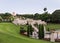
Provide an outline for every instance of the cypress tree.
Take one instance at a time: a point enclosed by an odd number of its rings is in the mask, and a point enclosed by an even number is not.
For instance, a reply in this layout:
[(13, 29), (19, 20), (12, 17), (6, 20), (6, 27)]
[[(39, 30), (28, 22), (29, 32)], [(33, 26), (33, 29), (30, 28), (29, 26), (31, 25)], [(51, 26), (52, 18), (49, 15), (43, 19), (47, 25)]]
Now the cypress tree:
[(39, 39), (43, 39), (44, 37), (44, 29), (43, 25), (39, 25), (39, 30), (38, 35)]
[(38, 29), (39, 28), (38, 36), (40, 40), (41, 38), (41, 25), (39, 25)]
[(30, 33), (30, 29), (28, 24), (27, 29), (27, 35), (29, 38)]
[(30, 35), (32, 35), (32, 31), (33, 31), (31, 24), (30, 26)]
[(27, 35), (28, 37), (33, 34), (32, 33), (33, 30), (31, 25), (28, 25), (27, 30)]
[(42, 38), (44, 38), (44, 26), (42, 24)]

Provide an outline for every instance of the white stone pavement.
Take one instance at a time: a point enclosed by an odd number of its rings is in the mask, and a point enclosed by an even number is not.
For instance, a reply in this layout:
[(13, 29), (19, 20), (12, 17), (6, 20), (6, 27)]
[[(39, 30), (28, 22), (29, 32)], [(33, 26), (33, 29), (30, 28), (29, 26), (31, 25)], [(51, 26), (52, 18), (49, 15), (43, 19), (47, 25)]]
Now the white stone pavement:
[[(60, 39), (60, 29), (58, 32), (58, 30), (54, 32), (54, 39)], [(45, 34), (45, 38), (50, 38), (50, 34)]]

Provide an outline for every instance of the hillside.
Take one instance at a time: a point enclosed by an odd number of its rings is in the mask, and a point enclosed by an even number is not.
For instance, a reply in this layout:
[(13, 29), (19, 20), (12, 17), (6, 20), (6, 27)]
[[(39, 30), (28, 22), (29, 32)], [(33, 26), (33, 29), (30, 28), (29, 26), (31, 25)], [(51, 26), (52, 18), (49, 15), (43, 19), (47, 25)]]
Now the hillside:
[(15, 25), (11, 23), (0, 23), (0, 43), (51, 43), (43, 40), (39, 40), (33, 39), (23, 36), (19, 34), (20, 27)]

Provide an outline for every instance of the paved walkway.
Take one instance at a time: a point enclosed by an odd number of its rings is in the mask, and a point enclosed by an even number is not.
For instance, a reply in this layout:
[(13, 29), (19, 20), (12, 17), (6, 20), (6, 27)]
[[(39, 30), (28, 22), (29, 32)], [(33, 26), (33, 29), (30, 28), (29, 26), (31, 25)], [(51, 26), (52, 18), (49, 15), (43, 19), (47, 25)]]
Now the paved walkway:
[[(57, 39), (57, 38), (60, 39), (60, 30), (58, 30), (54, 32), (54, 38)], [(45, 38), (50, 38), (50, 34), (45, 34)]]

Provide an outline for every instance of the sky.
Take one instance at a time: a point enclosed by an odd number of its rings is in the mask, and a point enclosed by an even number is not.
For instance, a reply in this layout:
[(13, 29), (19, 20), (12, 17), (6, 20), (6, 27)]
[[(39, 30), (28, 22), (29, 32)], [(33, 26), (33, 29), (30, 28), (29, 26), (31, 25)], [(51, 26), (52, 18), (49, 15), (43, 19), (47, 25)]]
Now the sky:
[(56, 9), (60, 9), (60, 0), (0, 0), (0, 13), (11, 12), (9, 13), (15, 12), (21, 14), (30, 14), (39, 13), (43, 13), (44, 11), (42, 10), (46, 7), (48, 12), (51, 13), (55, 11)]

